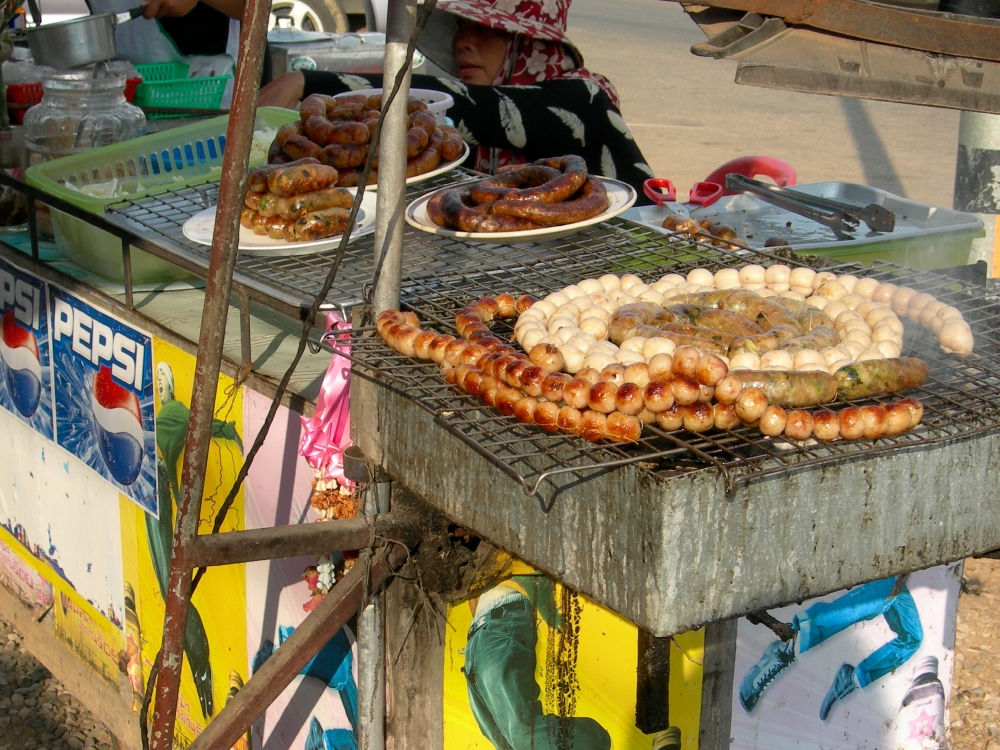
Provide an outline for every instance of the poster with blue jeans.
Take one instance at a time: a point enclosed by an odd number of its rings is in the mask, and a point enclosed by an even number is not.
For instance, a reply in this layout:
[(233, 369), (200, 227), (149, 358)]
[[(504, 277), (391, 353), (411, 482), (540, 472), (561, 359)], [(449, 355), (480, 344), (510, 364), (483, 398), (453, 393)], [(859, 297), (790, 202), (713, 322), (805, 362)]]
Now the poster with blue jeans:
[(918, 722), (907, 723), (915, 695), (949, 695), (961, 566), (956, 564), (868, 583), (771, 612), (779, 620), (791, 624), (794, 637), (784, 642), (766, 627), (739, 621), (733, 699), (732, 744), (733, 750), (844, 747), (874, 750), (894, 747), (917, 731), (932, 735), (934, 727), (947, 726), (943, 701), (921, 703)]

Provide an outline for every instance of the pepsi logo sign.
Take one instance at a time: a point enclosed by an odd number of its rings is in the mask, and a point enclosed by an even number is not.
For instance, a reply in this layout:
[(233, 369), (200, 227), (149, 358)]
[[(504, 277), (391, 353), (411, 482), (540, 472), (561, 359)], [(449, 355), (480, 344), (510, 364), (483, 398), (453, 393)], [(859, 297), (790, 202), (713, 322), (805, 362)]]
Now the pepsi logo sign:
[(142, 417), (138, 398), (132, 390), (124, 388), (113, 379), (111, 369), (106, 366), (101, 366), (93, 379), (92, 408), (98, 446), (109, 471), (115, 480), (127, 486), (135, 482), (141, 470), (144, 454), (144, 439)]
[(142, 343), (134, 341), (119, 332), (115, 332), (107, 325), (71, 305), (63, 299), (55, 298), (53, 304), (52, 337), (55, 343), (66, 337), (71, 338), (71, 348), (74, 353), (99, 367), (110, 364), (110, 374), (122, 384), (142, 392), (144, 385), (144, 363), (145, 349)]
[(35, 286), (21, 279), (17, 279), (14, 275), (0, 267), (0, 306), (5, 310), (12, 310), (15, 318), (23, 325), (35, 331), (39, 330), (39, 321), (42, 304), (42, 290), (40, 286)]
[(37, 341), (33, 332), (18, 323), (14, 310), (7, 308), (0, 319), (0, 359), (3, 363), (3, 374), (8, 393), (15, 408), (23, 417), (31, 417), (39, 407), (42, 391), (42, 370)]

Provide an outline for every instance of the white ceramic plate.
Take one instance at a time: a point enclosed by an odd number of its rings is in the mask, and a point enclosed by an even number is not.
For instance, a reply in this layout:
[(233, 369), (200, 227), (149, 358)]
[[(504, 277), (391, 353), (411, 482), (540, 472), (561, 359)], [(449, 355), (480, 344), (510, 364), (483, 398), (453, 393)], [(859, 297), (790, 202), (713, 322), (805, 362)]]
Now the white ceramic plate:
[[(469, 153), (469, 145), (463, 142), (463, 152), (458, 158), (450, 162), (441, 164), (435, 169), (423, 174), (412, 177), (406, 179), (406, 185), (410, 185), (431, 179), (454, 169), (460, 165), (467, 157)], [(366, 198), (369, 191), (376, 192), (378, 187), (377, 183), (366, 186)], [(356, 189), (352, 187), (346, 189), (351, 190)]]
[[(426, 208), (428, 201), (441, 190), (421, 197), (409, 205), (405, 214), (407, 222), (414, 227), (436, 235), (471, 240), (493, 244), (516, 244), (548, 239), (555, 239), (573, 234), (581, 229), (617, 216), (632, 206), (637, 199), (637, 192), (628, 184), (615, 180), (599, 177), (606, 185), (609, 202), (608, 208), (600, 214), (582, 221), (564, 225), (514, 232), (481, 233), (467, 232), (439, 227), (429, 218)], [(441, 188), (447, 190), (453, 188)]]
[[(263, 257), (305, 255), (321, 252), (340, 245), (342, 234), (320, 240), (292, 243), (256, 234), (251, 230), (241, 226), (240, 230), (238, 252), (243, 255)], [(211, 245), (217, 207), (213, 206), (190, 217), (182, 227), (184, 236), (194, 242), (204, 245)], [(365, 192), (350, 241), (374, 232), (375, 224), (376, 193)]]

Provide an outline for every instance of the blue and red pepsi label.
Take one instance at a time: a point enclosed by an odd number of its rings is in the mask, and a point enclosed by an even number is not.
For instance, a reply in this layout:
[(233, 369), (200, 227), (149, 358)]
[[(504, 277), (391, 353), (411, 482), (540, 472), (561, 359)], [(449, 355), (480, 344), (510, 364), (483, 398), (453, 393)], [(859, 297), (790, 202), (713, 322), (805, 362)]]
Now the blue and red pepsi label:
[(55, 285), (48, 285), (51, 302), (50, 330), (54, 376), (55, 441), (105, 478), (151, 514), (158, 514), (152, 341), (149, 335), (97, 309)]
[(54, 439), (52, 377), (47, 309), (47, 290), (45, 282), (0, 259), (0, 406), (12, 413), (49, 440)]

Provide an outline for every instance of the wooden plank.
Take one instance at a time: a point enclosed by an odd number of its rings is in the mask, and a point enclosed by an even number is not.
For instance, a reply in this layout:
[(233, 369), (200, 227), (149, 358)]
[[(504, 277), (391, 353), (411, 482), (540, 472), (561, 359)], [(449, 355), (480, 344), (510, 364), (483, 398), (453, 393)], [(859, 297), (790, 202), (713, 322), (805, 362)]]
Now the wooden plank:
[(698, 5), (757, 13), (763, 16), (779, 17), (791, 25), (800, 25), (875, 42), (912, 49), (991, 61), (1000, 61), (1000, 21), (868, 3), (863, 0), (709, 0)]

